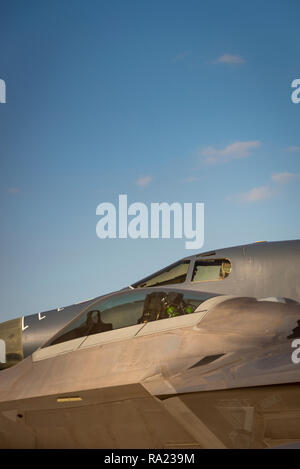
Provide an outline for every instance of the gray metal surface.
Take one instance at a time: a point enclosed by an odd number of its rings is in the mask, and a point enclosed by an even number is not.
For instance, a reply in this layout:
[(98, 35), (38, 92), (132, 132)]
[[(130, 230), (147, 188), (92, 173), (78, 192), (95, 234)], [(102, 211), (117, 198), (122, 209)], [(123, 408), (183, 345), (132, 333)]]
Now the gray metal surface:
[[(173, 324), (178, 318), (169, 318), (170, 328), (158, 330), (160, 321), (156, 322), (157, 329), (148, 335), (136, 335), (132, 338), (122, 337), (113, 342), (101, 343), (48, 357), (38, 357), (39, 350), (17, 365), (0, 373), (0, 447), (18, 447), (21, 443), (31, 447), (126, 447), (137, 446), (120, 431), (131, 407), (132, 417), (125, 425), (129, 435), (133, 435), (141, 425), (146, 425), (137, 441), (139, 447), (237, 447), (271, 447), (279, 444), (300, 441), (300, 395), (299, 390), (300, 366), (291, 361), (292, 346), (290, 337), (296, 329), (300, 315), (300, 305), (257, 300), (253, 298), (225, 298), (223, 302), (208, 300), (206, 313), (199, 317), (199, 323), (176, 328)], [(130, 400), (125, 392), (132, 387), (147, 392), (128, 405)], [(108, 401), (93, 405), (86, 397), (92, 392), (97, 396), (109, 396)], [(166, 423), (166, 433), (153, 438), (153, 434), (158, 435), (159, 420)], [(200, 360), (213, 355), (216, 359), (205, 361), (202, 366), (195, 366)], [(90, 441), (85, 437), (91, 427), (99, 434), (92, 433)], [(157, 403), (157, 396), (163, 398), (164, 411)], [(67, 398), (67, 410), (59, 401)], [(169, 438), (172, 426), (176, 432)], [(110, 429), (108, 433), (104, 431), (108, 424)], [(210, 416), (205, 410), (211, 408)], [(98, 334), (103, 336), (113, 331)], [(152, 423), (145, 423), (149, 417)], [(204, 302), (201, 311), (205, 312)]]
[[(300, 259), (300, 239), (291, 241), (266, 242), (221, 249), (203, 253), (185, 258), (191, 260), (186, 282), (173, 286), (177, 288), (230, 295), (249, 296), (260, 298), (273, 296), (289, 298), (300, 302), (300, 275), (299, 271)], [(22, 319), (22, 330), (23, 356), (26, 357), (49, 339), (72, 319), (87, 305), (93, 302), (96, 298), (86, 302), (27, 316)], [(221, 281), (197, 282), (192, 282), (191, 279), (195, 261), (202, 259), (219, 259), (225, 258), (231, 260), (232, 270), (228, 278)], [(110, 295), (103, 295), (104, 298)]]
[[(4, 327), (21, 355), (23, 346), (25, 359), (0, 373), (0, 448), (120, 448), (137, 447), (160, 448), (267, 448), (300, 444), (300, 365), (292, 361), (293, 341), (300, 338), (300, 308), (299, 271), (300, 240), (274, 243), (262, 243), (225, 249), (192, 257), (186, 281), (176, 285), (168, 285), (168, 290), (210, 292), (194, 313), (108, 331), (39, 348), (43, 344), (81, 311), (87, 310), (100, 301), (102, 297), (60, 310), (55, 310), (6, 323)], [(195, 261), (200, 258), (230, 259), (232, 270), (228, 277), (219, 281), (192, 282), (191, 278)], [(136, 290), (126, 289), (104, 296), (110, 298), (124, 295), (135, 295)], [(166, 289), (162, 286), (137, 290), (150, 292)]]

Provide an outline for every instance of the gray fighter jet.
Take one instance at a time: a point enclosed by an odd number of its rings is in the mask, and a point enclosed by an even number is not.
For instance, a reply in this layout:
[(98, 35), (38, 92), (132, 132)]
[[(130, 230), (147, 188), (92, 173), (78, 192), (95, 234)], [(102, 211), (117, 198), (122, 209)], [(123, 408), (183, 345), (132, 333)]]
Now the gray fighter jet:
[(5, 343), (6, 355), (0, 374), (0, 448), (266, 448), (300, 442), (300, 288), (299, 284), (300, 240), (270, 243), (264, 242), (203, 253), (186, 258), (120, 291), (68, 307), (6, 322), (0, 325), (0, 338)]

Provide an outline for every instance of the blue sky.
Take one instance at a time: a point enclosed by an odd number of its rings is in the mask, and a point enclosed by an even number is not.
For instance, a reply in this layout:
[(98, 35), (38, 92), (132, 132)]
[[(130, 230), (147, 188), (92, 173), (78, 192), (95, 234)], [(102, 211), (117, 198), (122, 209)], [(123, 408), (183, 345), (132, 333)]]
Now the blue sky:
[(0, 76), (7, 84), (7, 103), (0, 105), (0, 321), (65, 305), (121, 288), (179, 258), (194, 253), (185, 249), (183, 240), (101, 240), (96, 237), (96, 206), (103, 201), (117, 203), (119, 194), (128, 194), (128, 202), (205, 202), (205, 250), (262, 240), (299, 239), (300, 106), (291, 102), (291, 82), (300, 76), (299, 23), (300, 5), (298, 1), (136, 1), (65, 0), (23, 1), (1, 2), (0, 27)]

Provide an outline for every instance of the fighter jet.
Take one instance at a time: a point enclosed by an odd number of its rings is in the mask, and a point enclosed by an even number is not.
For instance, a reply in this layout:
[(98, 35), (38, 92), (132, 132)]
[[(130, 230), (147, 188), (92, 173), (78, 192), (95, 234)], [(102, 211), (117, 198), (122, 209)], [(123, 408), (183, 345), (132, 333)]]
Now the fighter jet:
[(300, 291), (299, 282), (300, 240), (270, 243), (264, 242), (207, 252), (185, 258), (122, 290), (75, 305), (7, 322), (0, 325), (0, 336), (6, 345), (6, 365), (16, 365), (0, 371), (0, 448), (266, 448), (300, 442)]

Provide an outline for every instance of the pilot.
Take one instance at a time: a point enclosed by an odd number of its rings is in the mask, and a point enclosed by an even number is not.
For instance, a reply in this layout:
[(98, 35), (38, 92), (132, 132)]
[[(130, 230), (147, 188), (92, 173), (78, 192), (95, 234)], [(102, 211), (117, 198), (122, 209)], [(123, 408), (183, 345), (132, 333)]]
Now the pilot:
[(162, 313), (159, 318), (159, 319), (168, 318), (179, 316), (183, 314), (182, 309), (183, 299), (183, 295), (182, 293), (174, 292), (169, 292), (165, 297), (163, 300), (164, 308)]
[(158, 319), (163, 310), (163, 305), (162, 301), (165, 296), (165, 292), (155, 292), (148, 294), (145, 299), (144, 304), (143, 313), (141, 317), (138, 321), (138, 324), (143, 323), (144, 323)]
[(182, 293), (174, 292), (170, 292), (167, 294), (164, 292), (154, 292), (147, 295), (145, 299), (144, 306), (143, 314), (139, 320), (138, 319), (138, 324), (161, 319), (165, 319), (187, 314), (194, 312), (195, 308), (192, 304), (186, 303), (184, 300), (184, 296)]
[(165, 318), (169, 318), (191, 313), (194, 312), (195, 308), (192, 304), (186, 303), (184, 300), (184, 295), (181, 293), (175, 292), (171, 292), (163, 299), (164, 307), (164, 312), (159, 319)]
[(108, 331), (113, 329), (112, 323), (106, 323), (102, 322), (100, 310), (94, 310), (88, 312), (86, 321), (87, 335), (90, 335), (102, 332)]

